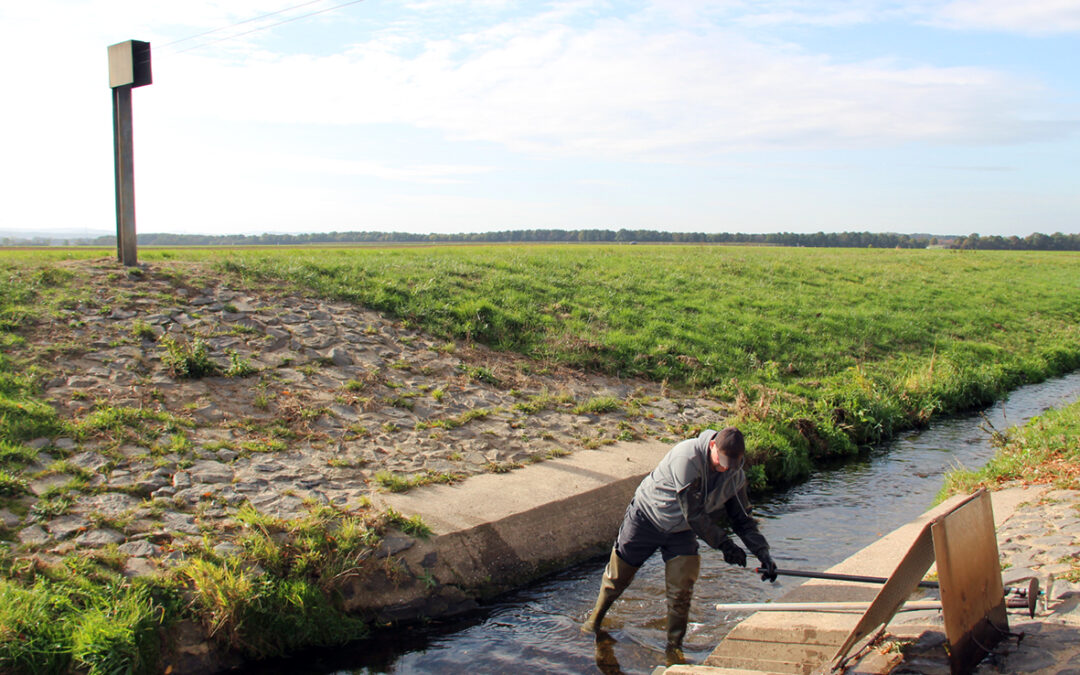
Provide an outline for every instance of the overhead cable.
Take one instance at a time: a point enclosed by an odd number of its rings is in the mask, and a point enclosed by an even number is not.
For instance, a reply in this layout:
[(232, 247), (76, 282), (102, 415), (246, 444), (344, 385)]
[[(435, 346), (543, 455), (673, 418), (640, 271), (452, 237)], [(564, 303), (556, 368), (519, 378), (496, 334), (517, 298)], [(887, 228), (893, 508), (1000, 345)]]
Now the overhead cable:
[[(314, 11), (298, 15), (287, 19), (234, 34), (229, 35), (172, 52), (177, 54), (195, 50), (225, 41), (234, 39), (306, 18), (346, 7), (351, 5), (358, 4), (365, 0), (349, 0), (349, 1)], [(219, 29), (215, 29), (202, 34), (204, 35), (222, 30), (253, 21), (318, 2), (323, 0), (312, 0), (312, 1), (281, 10), (252, 19), (247, 20)], [(198, 36), (187, 38), (168, 44), (175, 44)]]
[(323, 2), (326, 0), (309, 0), (306, 2), (295, 5), (240, 21), (224, 26), (209, 30), (163, 44), (159, 47), (163, 48), (202, 37), (242, 25), (274, 16), (296, 9), (313, 4)]

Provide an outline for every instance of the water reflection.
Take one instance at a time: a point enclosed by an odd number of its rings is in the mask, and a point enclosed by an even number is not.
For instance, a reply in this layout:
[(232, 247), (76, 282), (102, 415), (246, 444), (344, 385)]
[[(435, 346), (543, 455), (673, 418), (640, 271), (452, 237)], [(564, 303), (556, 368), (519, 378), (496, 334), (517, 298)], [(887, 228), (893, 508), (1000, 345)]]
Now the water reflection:
[[(259, 673), (504, 673), (513, 671), (563, 673), (649, 673), (664, 662), (665, 629), (664, 568), (657, 555), (636, 574), (635, 581), (608, 613), (601, 641), (578, 630), (595, 599), (604, 562), (599, 560), (571, 568), (503, 598), (462, 621), (396, 632), (343, 650), (325, 651), (281, 664), (260, 664)], [(861, 459), (825, 472), (760, 504), (756, 510), (780, 567), (825, 569), (927, 510), (941, 486), (942, 475), (957, 464), (977, 469), (992, 455), (982, 417), (974, 416), (940, 421), (924, 432), (907, 434)], [(688, 662), (700, 663), (741, 616), (736, 614), (719, 615), (712, 607), (719, 602), (757, 602), (777, 597), (799, 580), (764, 584), (752, 572), (723, 564), (722, 557), (705, 549), (684, 649)], [(986, 417), (999, 431), (1080, 397), (1080, 372), (1067, 377), (1018, 390), (1005, 402), (985, 411)]]

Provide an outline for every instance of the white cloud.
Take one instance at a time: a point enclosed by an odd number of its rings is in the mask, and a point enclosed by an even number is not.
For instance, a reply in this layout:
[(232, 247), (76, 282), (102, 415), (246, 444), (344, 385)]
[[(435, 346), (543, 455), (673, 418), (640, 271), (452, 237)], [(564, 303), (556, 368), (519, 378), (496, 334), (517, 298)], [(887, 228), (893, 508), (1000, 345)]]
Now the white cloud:
[(565, 10), (548, 19), (533, 17), (446, 39), (414, 42), (412, 54), (401, 51), (402, 35), (382, 36), (331, 56), (251, 54), (241, 65), (196, 54), (175, 56), (161, 67), (161, 85), (154, 93), (158, 113), (200, 118), (217, 116), (236, 121), (338, 125), (403, 124), (441, 131), (450, 138), (498, 143), (512, 150), (546, 155), (681, 160), (732, 150), (889, 145), (914, 141), (940, 143), (1007, 143), (1055, 137), (1066, 129), (1039, 122), (1030, 110), (1045, 96), (1038, 86), (986, 68), (899, 64), (884, 60), (845, 64), (789, 46), (762, 45), (726, 28), (672, 26), (661, 32), (633, 20), (605, 19), (580, 28), (566, 21)]
[(1021, 2), (1013, 0), (958, 0), (948, 3), (931, 17), (932, 22), (951, 28), (990, 30), (1011, 33), (1042, 35), (1080, 32), (1080, 0), (1025, 0)]
[(990, 30), (1007, 33), (1041, 35), (1080, 32), (1080, 0), (772, 0), (768, 2), (755, 2), (744, 0), (717, 3), (706, 0), (660, 0), (654, 4), (666, 14), (683, 18), (713, 15), (745, 26), (788, 26), (849, 27), (877, 22), (892, 21), (929, 25), (958, 30)]

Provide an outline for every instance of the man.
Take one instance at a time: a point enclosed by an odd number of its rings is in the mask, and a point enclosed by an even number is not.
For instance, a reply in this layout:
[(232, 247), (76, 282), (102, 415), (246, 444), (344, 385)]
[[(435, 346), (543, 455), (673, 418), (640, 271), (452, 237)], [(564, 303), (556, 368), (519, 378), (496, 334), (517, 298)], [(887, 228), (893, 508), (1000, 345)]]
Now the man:
[(638, 487), (625, 515), (603, 577), (599, 595), (592, 613), (583, 626), (583, 631), (598, 631), (606, 612), (630, 583), (638, 568), (659, 548), (665, 563), (667, 606), (667, 647), (669, 659), (681, 660), (681, 646), (686, 631), (693, 588), (700, 569), (697, 537), (722, 553), (726, 563), (746, 567), (746, 555), (713, 520), (723, 512), (734, 531), (761, 562), (761, 580), (775, 582), (777, 568), (769, 553), (769, 546), (750, 514), (743, 465), (745, 447), (743, 434), (734, 426), (719, 431), (706, 430), (697, 437), (676, 444)]

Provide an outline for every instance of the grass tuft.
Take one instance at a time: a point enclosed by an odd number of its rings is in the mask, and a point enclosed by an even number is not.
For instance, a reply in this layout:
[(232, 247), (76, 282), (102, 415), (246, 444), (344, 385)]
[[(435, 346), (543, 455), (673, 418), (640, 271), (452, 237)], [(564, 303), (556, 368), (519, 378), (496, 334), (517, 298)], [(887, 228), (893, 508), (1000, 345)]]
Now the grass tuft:
[(200, 338), (196, 337), (190, 343), (176, 340), (173, 336), (165, 334), (158, 341), (165, 350), (162, 359), (163, 364), (172, 376), (179, 379), (194, 379), (221, 374), (221, 370), (217, 364), (210, 360), (208, 353), (208, 344)]

